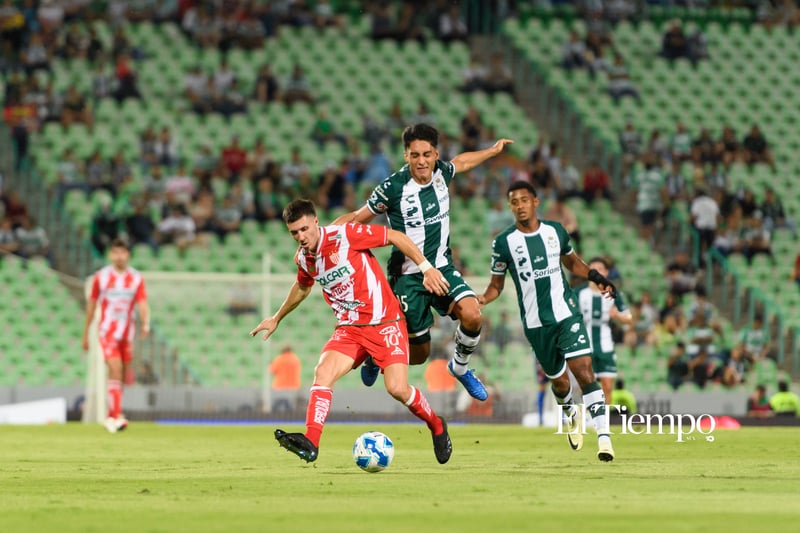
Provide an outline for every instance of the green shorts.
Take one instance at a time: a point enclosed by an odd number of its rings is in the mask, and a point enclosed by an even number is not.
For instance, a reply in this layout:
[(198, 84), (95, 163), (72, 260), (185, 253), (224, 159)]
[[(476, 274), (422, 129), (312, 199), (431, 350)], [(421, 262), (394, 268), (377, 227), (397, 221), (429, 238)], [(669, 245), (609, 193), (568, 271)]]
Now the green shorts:
[(399, 301), (406, 318), (410, 344), (422, 344), (430, 340), (430, 329), (433, 324), (434, 319), (430, 309), (435, 309), (439, 315), (444, 316), (449, 315), (452, 311), (453, 304), (466, 297), (475, 296), (474, 292), (455, 268), (450, 265), (439, 269), (450, 285), (448, 294), (444, 296), (437, 296), (429, 292), (423, 285), (423, 275), (419, 273), (402, 275), (391, 281), (392, 288)]
[(553, 379), (559, 377), (566, 369), (566, 360), (576, 357), (592, 355), (591, 349), (587, 332), (582, 317), (577, 314), (556, 324), (532, 329), (525, 328), (525, 333), (535, 356), (548, 378)]
[(592, 362), (593, 370), (597, 378), (607, 377), (614, 378), (617, 374), (617, 367), (616, 356), (614, 352), (602, 352), (592, 354)]

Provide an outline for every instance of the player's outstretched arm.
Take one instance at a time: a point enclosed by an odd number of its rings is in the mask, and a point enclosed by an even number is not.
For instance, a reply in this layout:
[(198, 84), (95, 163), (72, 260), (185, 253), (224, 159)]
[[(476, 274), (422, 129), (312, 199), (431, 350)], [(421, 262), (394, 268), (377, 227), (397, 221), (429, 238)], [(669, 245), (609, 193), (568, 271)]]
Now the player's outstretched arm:
[(456, 173), (466, 172), (476, 167), (485, 161), (500, 154), (506, 145), (513, 144), (513, 140), (503, 138), (498, 140), (492, 147), (483, 150), (471, 152), (465, 152), (455, 156), (452, 160)]
[(273, 316), (263, 319), (256, 328), (250, 332), (250, 336), (254, 336), (263, 330), (265, 333), (262, 339), (267, 340), (277, 328), (281, 320), (298, 306), (311, 292), (312, 286), (303, 286), (295, 282), (290, 289), (289, 293), (277, 312)]
[(334, 225), (341, 225), (349, 223), (369, 224), (376, 216), (366, 205), (356, 211), (342, 215), (335, 219), (331, 224)]
[(498, 298), (504, 289), (505, 275), (500, 275), (494, 274), (491, 278), (489, 286), (487, 287), (482, 295), (478, 295), (477, 299), (480, 305), (486, 305)]
[(561, 256), (561, 260), (564, 267), (574, 274), (579, 277), (585, 278), (595, 283), (603, 294), (607, 297), (611, 298), (615, 298), (617, 294), (616, 287), (606, 277), (602, 275), (595, 269), (589, 269), (588, 265), (574, 252)]
[(387, 236), (388, 243), (393, 245), (416, 264), (418, 265), (423, 275), (423, 285), (428, 291), (441, 296), (447, 294), (449, 287), (449, 283), (439, 270), (433, 267), (416, 245), (406, 234), (389, 228)]

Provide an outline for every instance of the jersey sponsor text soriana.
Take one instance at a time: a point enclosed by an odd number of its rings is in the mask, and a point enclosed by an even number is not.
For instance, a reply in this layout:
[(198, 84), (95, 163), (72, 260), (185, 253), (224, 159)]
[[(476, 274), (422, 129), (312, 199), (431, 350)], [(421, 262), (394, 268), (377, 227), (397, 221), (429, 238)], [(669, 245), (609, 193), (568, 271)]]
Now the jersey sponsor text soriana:
[(600, 292), (596, 292), (588, 285), (576, 291), (579, 305), (585, 324), (590, 335), (590, 343), (595, 354), (609, 354), (614, 352), (614, 344), (610, 324), (610, 310), (615, 306), (620, 313), (626, 313), (628, 310), (621, 292), (617, 291), (617, 296), (613, 299), (607, 298)]
[[(368, 209), (374, 214), (387, 214), (390, 227), (409, 236), (425, 256), (428, 261), (438, 269), (452, 264), (449, 246), (450, 224), (450, 208), (449, 185), (455, 174), (455, 168), (452, 162), (436, 160), (430, 183), (422, 185), (413, 180), (407, 164), (389, 177), (375, 188), (367, 202)], [(406, 257), (402, 267), (402, 274), (419, 273), (419, 267)]]
[(540, 227), (533, 233), (523, 233), (513, 225), (493, 239), (492, 248), (491, 274), (496, 275), (503, 275), (509, 271), (516, 287), (518, 302), (523, 323), (526, 328), (532, 329), (556, 324), (572, 316), (580, 316), (575, 296), (562, 270), (561, 256), (573, 253), (568, 234), (560, 223), (540, 219)]
[(116, 271), (113, 266), (109, 265), (96, 272), (93, 278), (90, 299), (98, 302), (100, 310), (99, 334), (100, 338), (132, 341), (135, 334), (135, 323), (133, 317), (134, 304), (145, 301), (147, 297), (144, 280), (141, 274), (134, 269), (129, 267), (122, 273)]
[(339, 226), (333, 225), (320, 227), (320, 242), (315, 254), (305, 254), (300, 248), (294, 258), (298, 266), (297, 283), (304, 286), (311, 286), (316, 280), (322, 288), (324, 297), (336, 316), (339, 325), (373, 325), (396, 321), (402, 318), (400, 306), (389, 285), (377, 260), (371, 252), (371, 248), (385, 246), (388, 242), (388, 228), (376, 225), (348, 224)]

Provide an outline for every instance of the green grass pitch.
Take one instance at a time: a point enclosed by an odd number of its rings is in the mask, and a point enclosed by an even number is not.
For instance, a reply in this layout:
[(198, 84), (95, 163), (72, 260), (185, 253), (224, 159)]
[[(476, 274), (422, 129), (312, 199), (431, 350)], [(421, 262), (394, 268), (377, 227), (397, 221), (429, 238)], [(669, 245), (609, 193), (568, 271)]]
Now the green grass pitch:
[[(702, 437), (679, 444), (672, 435), (615, 435), (616, 461), (607, 465), (596, 460), (596, 438), (589, 433), (583, 451), (573, 452), (562, 435), (554, 435), (552, 430), (493, 425), (451, 425), (454, 453), (448, 465), (436, 464), (427, 430), (419, 425), (327, 425), (318, 462), (308, 465), (277, 446), (270, 426), (170, 426), (134, 422), (128, 431), (110, 436), (100, 426), (75, 424), (41, 427), (0, 427), (0, 532), (166, 532), (405, 532), (586, 531), (590, 532), (725, 531), (800, 531), (800, 428), (746, 428), (736, 431), (716, 430), (714, 443)], [(395, 441), (395, 460), (387, 471), (373, 475), (360, 471), (351, 460), (351, 446), (357, 434), (370, 429), (384, 431)]]

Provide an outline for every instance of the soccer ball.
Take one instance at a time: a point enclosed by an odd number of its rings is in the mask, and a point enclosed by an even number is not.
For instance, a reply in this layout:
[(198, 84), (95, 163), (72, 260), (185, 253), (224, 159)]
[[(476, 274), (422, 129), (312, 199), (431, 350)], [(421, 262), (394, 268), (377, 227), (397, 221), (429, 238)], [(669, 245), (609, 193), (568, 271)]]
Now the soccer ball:
[(381, 432), (372, 431), (360, 435), (356, 440), (353, 447), (353, 457), (355, 462), (361, 469), (372, 473), (381, 471), (389, 467), (394, 457), (394, 446), (390, 438)]

